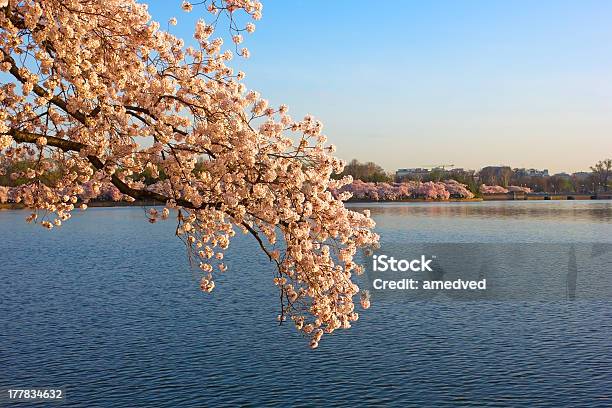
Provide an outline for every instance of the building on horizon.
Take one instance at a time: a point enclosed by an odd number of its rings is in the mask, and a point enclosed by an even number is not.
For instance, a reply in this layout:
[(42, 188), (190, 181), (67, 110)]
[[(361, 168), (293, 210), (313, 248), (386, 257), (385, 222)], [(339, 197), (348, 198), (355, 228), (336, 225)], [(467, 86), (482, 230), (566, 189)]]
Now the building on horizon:
[(516, 168), (512, 171), (514, 171), (514, 175), (517, 177), (549, 177), (549, 173), (548, 169), (539, 170), (532, 168), (527, 169), (525, 168)]
[(401, 168), (396, 171), (395, 176), (396, 181), (409, 180), (419, 180), (430, 175), (431, 171), (426, 168)]

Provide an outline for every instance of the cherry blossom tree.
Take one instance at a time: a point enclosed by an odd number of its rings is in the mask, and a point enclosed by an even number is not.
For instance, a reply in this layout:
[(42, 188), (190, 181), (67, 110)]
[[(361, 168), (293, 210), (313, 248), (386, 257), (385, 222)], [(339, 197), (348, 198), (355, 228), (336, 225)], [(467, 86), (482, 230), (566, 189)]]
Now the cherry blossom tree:
[(510, 192), (520, 192), (529, 193), (532, 191), (531, 188), (523, 186), (518, 186), (510, 185), (507, 190)]
[(421, 183), (417, 190), (417, 194), (427, 199), (448, 199), (450, 196), (449, 192), (446, 189), (444, 183), (438, 182), (428, 181), (430, 182)]
[(494, 186), (482, 184), (479, 189), (479, 191), (483, 194), (503, 194), (508, 193), (508, 189), (505, 188), (501, 186), (496, 185)]
[[(215, 277), (227, 269), (222, 257), (236, 231), (250, 234), (275, 267), (270, 278), (280, 291), (280, 322), (290, 318), (315, 348), (324, 333), (348, 327), (359, 318), (353, 300), (360, 290), (351, 277), (364, 269), (353, 260), (358, 249), (374, 245), (378, 240), (370, 214), (350, 211), (343, 204), (346, 195), (335, 198), (330, 191), (352, 181), (349, 177), (335, 181), (330, 176), (341, 172), (344, 164), (332, 155), (334, 147), (326, 144), (321, 123), (310, 116), (293, 121), (284, 105), (273, 107), (255, 91), (247, 89), (242, 81), (245, 75), (226, 65), (236, 55), (249, 57), (249, 51), (241, 46), (244, 34), (254, 32), (254, 22), (238, 25), (238, 15), (258, 20), (263, 6), (256, 0), (212, 0), (181, 4), (188, 13), (201, 4), (211, 15), (197, 22), (194, 32), (195, 46), (186, 47), (183, 40), (162, 29), (148, 14), (146, 5), (134, 0), (0, 0), (0, 105), (0, 152), (6, 160), (31, 160), (34, 164), (26, 173), (28, 181), (13, 190), (15, 200), (34, 210), (27, 220), (51, 229), (68, 220), (80, 197), (103, 193), (105, 185), (113, 185), (113, 197), (166, 203), (162, 211), (152, 207), (147, 215), (151, 223), (176, 214), (176, 232), (203, 273), (201, 288), (208, 293), (215, 287)], [(50, 160), (61, 164), (59, 180), (51, 184), (40, 181)], [(218, 22), (227, 21), (232, 39), (231, 49), (223, 49), (223, 39), (214, 37)], [(165, 176), (149, 187), (133, 177), (148, 169), (154, 175), (162, 169)], [(362, 307), (369, 307), (368, 292), (360, 292)]]
[(445, 180), (444, 182), (446, 190), (448, 191), (451, 197), (464, 198), (470, 199), (474, 197), (474, 194), (468, 189), (466, 184), (459, 183), (458, 181), (450, 179), (451, 180)]

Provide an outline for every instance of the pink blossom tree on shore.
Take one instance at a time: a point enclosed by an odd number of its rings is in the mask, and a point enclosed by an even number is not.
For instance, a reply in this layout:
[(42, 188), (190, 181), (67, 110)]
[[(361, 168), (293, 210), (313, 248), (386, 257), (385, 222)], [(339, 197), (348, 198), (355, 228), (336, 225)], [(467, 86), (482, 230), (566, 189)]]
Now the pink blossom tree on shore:
[(467, 189), (467, 186), (454, 180), (447, 180), (443, 182), (421, 182), (413, 181), (398, 183), (386, 183), (364, 182), (360, 180), (356, 180), (351, 183), (341, 188), (340, 192), (348, 192), (352, 198), (363, 200), (386, 201), (421, 198), (428, 200), (447, 200), (452, 197), (459, 198), (470, 199), (474, 197), (473, 193)]
[(528, 193), (532, 192), (531, 188), (523, 186), (516, 186), (512, 185), (508, 187), (508, 191), (511, 192), (519, 192)]
[(418, 196), (422, 196), (426, 199), (448, 199), (450, 196), (449, 192), (447, 191), (444, 183), (438, 182), (428, 181), (430, 182), (421, 183), (417, 189)]
[(530, 187), (516, 186), (512, 185), (507, 188), (500, 186), (495, 185), (495, 186), (488, 185), (482, 184), (479, 189), (482, 194), (505, 194), (509, 192), (518, 192), (529, 193), (532, 191)]
[(109, 182), (98, 182), (91, 180), (82, 184), (82, 193), (78, 196), (83, 202), (87, 202), (93, 199), (97, 199), (113, 201), (119, 201), (123, 199), (130, 201), (130, 196), (124, 196), (116, 186)]
[(474, 194), (468, 189), (466, 184), (459, 183), (458, 181), (450, 179), (452, 180), (444, 180), (445, 187), (448, 191), (451, 197), (465, 198), (468, 199), (474, 198)]
[[(186, 245), (202, 272), (201, 288), (208, 293), (215, 287), (215, 276), (227, 270), (222, 257), (236, 231), (250, 234), (275, 267), (275, 276), (270, 278), (280, 291), (280, 320), (292, 319), (297, 329), (309, 337), (311, 346), (316, 348), (323, 334), (348, 327), (359, 318), (352, 299), (360, 292), (351, 275), (364, 269), (353, 260), (358, 248), (372, 246), (378, 240), (370, 214), (351, 211), (329, 191), (340, 188), (351, 179), (332, 180), (330, 176), (343, 170), (343, 163), (332, 155), (334, 147), (326, 144), (321, 123), (309, 115), (300, 120), (291, 119), (286, 106), (272, 107), (259, 93), (244, 87), (244, 72), (236, 72), (226, 64), (236, 55), (248, 57), (249, 51), (241, 46), (244, 34), (255, 30), (253, 21), (240, 28), (235, 17), (242, 12), (256, 20), (261, 17), (262, 5), (256, 0), (209, 0), (200, 2), (212, 15), (208, 24), (203, 18), (195, 24), (195, 46), (186, 47), (183, 40), (159, 28), (160, 24), (151, 20), (145, 5), (135, 0), (0, 0), (0, 68), (2, 75), (0, 93), (0, 152), (8, 161), (25, 160), (43, 164), (45, 156), (62, 165), (60, 179), (50, 186), (39, 181), (45, 167), (36, 165), (27, 172), (28, 182), (15, 189), (15, 199), (35, 211), (27, 219), (51, 230), (69, 219), (80, 195), (92, 193), (106, 185), (113, 185), (112, 196), (166, 203), (164, 210), (151, 209), (147, 215), (152, 223), (176, 214), (178, 225), (175, 233)], [(231, 49), (223, 50), (223, 39), (213, 37), (219, 16), (226, 16), (233, 41)], [(165, 172), (153, 188), (148, 188), (130, 176), (147, 170)], [(361, 292), (362, 307), (369, 307), (368, 292)], [(184, 0), (183, 9), (188, 12), (197, 8)], [(203, 165), (196, 170), (197, 159), (203, 159)]]
[(508, 189), (504, 188), (505, 187), (495, 185), (495, 186), (488, 185), (482, 184), (479, 189), (480, 193), (485, 194), (504, 194), (508, 193)]

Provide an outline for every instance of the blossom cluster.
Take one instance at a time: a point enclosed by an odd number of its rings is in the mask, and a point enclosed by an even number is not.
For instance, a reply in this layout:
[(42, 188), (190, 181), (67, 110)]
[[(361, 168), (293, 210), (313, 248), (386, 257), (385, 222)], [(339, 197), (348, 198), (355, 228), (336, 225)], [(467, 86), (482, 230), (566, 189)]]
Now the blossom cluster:
[[(282, 320), (291, 320), (316, 348), (323, 335), (349, 326), (358, 318), (353, 299), (359, 293), (362, 307), (369, 307), (369, 294), (361, 292), (351, 277), (364, 269), (353, 260), (358, 249), (375, 245), (378, 240), (370, 214), (351, 211), (330, 191), (340, 189), (348, 180), (332, 180), (331, 175), (342, 171), (344, 163), (332, 155), (334, 147), (327, 144), (322, 124), (310, 115), (298, 120), (291, 118), (285, 105), (275, 107), (241, 82), (245, 75), (227, 65), (235, 52), (223, 49), (223, 39), (214, 37), (219, 16), (226, 14), (233, 36), (254, 32), (253, 22), (240, 29), (233, 16), (241, 10), (255, 20), (261, 17), (261, 3), (251, 0), (183, 1), (182, 9), (189, 12), (202, 3), (212, 15), (210, 23), (200, 18), (194, 30), (195, 46), (186, 47), (184, 41), (165, 31), (149, 16), (146, 5), (134, 0), (13, 0), (0, 3), (0, 152), (4, 160), (36, 163), (27, 172), (27, 182), (14, 190), (15, 199), (36, 211), (27, 219), (50, 229), (69, 219), (80, 198), (102, 194), (106, 184), (114, 186), (110, 198), (143, 199), (166, 203), (164, 210), (147, 212), (149, 222), (167, 219), (171, 213), (177, 216), (177, 234), (184, 242), (202, 274), (201, 287), (205, 293), (213, 290), (216, 275), (227, 270), (222, 258), (236, 232), (248, 233), (275, 267), (269, 281), (278, 287)], [(58, 181), (42, 183), (45, 162), (60, 163)], [(147, 170), (154, 176), (154, 186), (145, 186), (137, 176)], [(249, 56), (244, 48), (237, 54)], [(244, 40), (236, 37), (234, 46)]]

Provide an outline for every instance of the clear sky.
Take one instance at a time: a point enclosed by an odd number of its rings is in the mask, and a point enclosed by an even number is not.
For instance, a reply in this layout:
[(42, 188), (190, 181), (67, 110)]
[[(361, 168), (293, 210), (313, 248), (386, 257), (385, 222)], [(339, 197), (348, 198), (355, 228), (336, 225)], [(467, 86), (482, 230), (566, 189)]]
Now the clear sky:
[[(312, 114), (323, 121), (328, 139), (337, 146), (337, 155), (342, 158), (377, 162), (391, 172), (398, 168), (451, 163), (459, 167), (478, 169), (483, 166), (505, 164), (515, 167), (547, 168), (553, 172), (586, 170), (596, 161), (612, 156), (612, 1), (555, 1), (435, 0), (380, 2), (350, 0), (264, 0), (263, 19), (257, 22), (257, 32), (246, 37), (246, 45), (251, 51), (251, 59), (233, 62), (247, 73), (246, 86), (257, 90), (274, 105), (286, 103), (294, 117)], [(190, 15), (179, 10), (180, 0), (149, 0), (152, 17), (163, 23), (175, 15), (180, 23), (170, 30), (190, 42), (196, 18), (211, 19), (210, 15), (197, 6)]]

